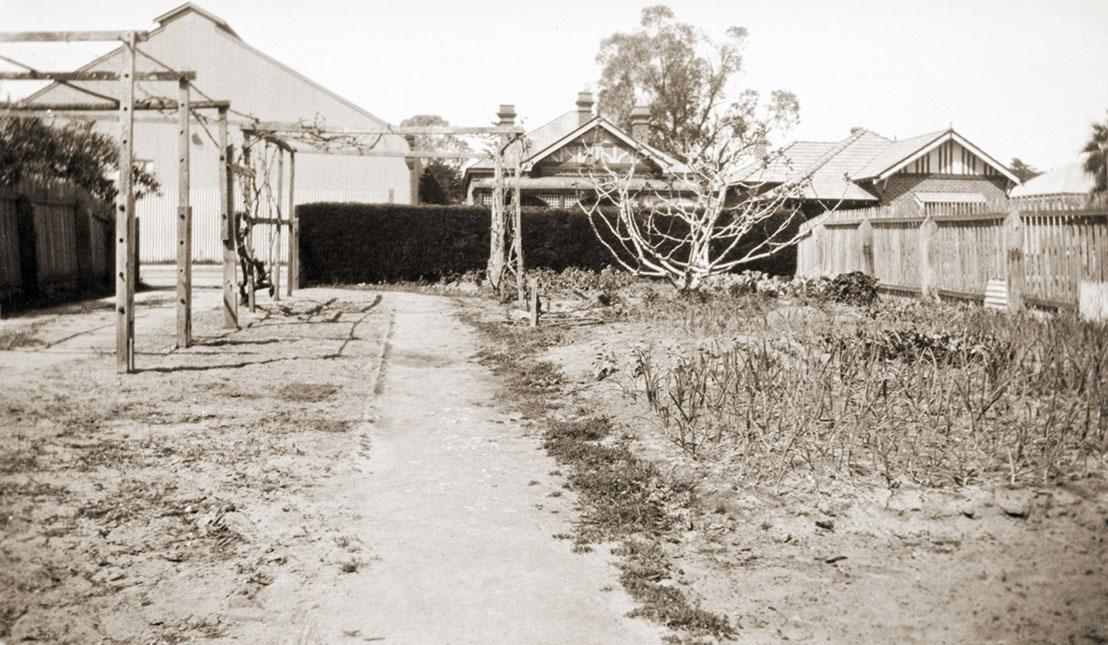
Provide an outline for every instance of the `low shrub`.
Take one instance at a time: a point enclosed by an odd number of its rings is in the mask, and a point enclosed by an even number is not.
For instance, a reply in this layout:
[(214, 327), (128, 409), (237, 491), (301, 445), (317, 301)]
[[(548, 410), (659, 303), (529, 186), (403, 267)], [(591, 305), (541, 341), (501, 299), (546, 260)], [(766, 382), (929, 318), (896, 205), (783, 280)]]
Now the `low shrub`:
[(877, 279), (860, 271), (856, 271), (837, 275), (833, 278), (828, 286), (828, 296), (836, 302), (864, 306), (872, 304), (877, 297)]

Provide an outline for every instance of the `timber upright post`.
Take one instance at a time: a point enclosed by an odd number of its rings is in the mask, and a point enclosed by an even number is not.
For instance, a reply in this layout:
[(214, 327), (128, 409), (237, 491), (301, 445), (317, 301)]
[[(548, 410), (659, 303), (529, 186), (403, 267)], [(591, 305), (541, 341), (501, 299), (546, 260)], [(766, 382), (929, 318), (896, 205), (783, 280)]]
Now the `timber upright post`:
[(1025, 273), (1024, 256), (1024, 229), (1018, 208), (1012, 208), (1004, 220), (1004, 235), (1005, 245), (1007, 300), (1009, 313), (1017, 313), (1023, 310)]
[(177, 243), (176, 266), (177, 270), (176, 337), (176, 348), (187, 348), (191, 343), (191, 311), (192, 307), (191, 280), (192, 247), (191, 238), (192, 216), (190, 202), (190, 183), (189, 82), (183, 78), (178, 81), (179, 89), (178, 106), (178, 150), (179, 154)]
[(134, 369), (134, 323), (133, 313), (135, 280), (131, 265), (132, 227), (134, 202), (132, 169), (135, 50), (136, 36), (134, 32), (125, 32), (120, 77), (122, 84), (119, 104), (120, 130), (118, 167), (119, 171), (118, 191), (116, 199), (115, 228), (116, 246), (115, 253), (116, 275), (116, 323), (117, 327), (116, 350), (117, 373), (131, 373)]
[(219, 202), (221, 227), (222, 257), (223, 329), (238, 329), (238, 296), (236, 288), (236, 269), (237, 253), (235, 227), (233, 213), (233, 173), (231, 165), (232, 150), (228, 142), (227, 108), (220, 108), (218, 112), (218, 142), (220, 154), (219, 163)]
[[(508, 141), (508, 135), (502, 134), (498, 137), (494, 159), (494, 186), (492, 192), (490, 236), (490, 253), (486, 271), (486, 276), (494, 290), (502, 296), (502, 280), (506, 265), (505, 249), (506, 219), (504, 209), (503, 183), (504, 179), (504, 164), (503, 153)], [(512, 127), (516, 116), (514, 105), (502, 104), (498, 112), (498, 127)]]
[(291, 297), (294, 291), (299, 289), (299, 224), (296, 213), (294, 197), (295, 177), (295, 151), (289, 150), (289, 183), (288, 196), (289, 230), (288, 257), (287, 295)]
[(521, 193), (521, 162), (523, 154), (522, 142), (514, 160), (513, 213), (513, 244), (516, 266), (517, 296), (520, 303), (526, 301), (525, 270), (524, 254), (522, 240)]
[[(411, 156), (407, 162), (411, 172), (410, 177), (410, 188), (411, 196), (410, 203), (413, 205), (420, 205), (420, 199), (419, 190), (422, 171), (422, 159), (417, 156)], [(416, 137), (412, 135), (405, 137), (411, 151), (415, 151), (416, 147)]]
[(277, 197), (275, 206), (276, 220), (276, 249), (272, 256), (276, 258), (272, 279), (273, 289), (273, 300), (279, 302), (281, 299), (281, 255), (283, 231), (282, 208), (284, 172), (284, 151), (282, 147), (277, 147)]
[(873, 228), (869, 218), (863, 218), (859, 226), (859, 234), (861, 247), (862, 271), (867, 275), (875, 277), (875, 267), (873, 247)]
[(935, 273), (933, 263), (933, 255), (932, 251), (933, 239), (939, 227), (931, 214), (927, 214), (920, 226), (919, 231), (918, 246), (921, 296), (925, 301), (934, 298), (935, 282)]

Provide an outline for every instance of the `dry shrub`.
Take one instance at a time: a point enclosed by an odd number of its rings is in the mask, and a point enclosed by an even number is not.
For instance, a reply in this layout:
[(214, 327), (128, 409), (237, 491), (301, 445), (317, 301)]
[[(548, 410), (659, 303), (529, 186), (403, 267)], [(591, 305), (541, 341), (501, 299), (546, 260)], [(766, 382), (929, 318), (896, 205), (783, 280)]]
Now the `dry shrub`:
[(829, 333), (811, 325), (762, 325), (741, 338), (721, 341), (686, 353), (667, 365), (656, 364), (652, 350), (640, 349), (637, 374), (652, 409), (669, 438), (695, 456), (728, 455), (740, 464), (743, 475), (751, 480), (780, 479), (790, 472), (805, 471), (816, 479), (878, 470), (891, 485), (903, 477), (923, 485), (961, 485), (985, 479), (1043, 482), (1081, 470), (1108, 449), (1108, 328), (1061, 316), (1045, 321), (942, 306), (929, 308), (890, 308), (850, 325), (835, 325)]

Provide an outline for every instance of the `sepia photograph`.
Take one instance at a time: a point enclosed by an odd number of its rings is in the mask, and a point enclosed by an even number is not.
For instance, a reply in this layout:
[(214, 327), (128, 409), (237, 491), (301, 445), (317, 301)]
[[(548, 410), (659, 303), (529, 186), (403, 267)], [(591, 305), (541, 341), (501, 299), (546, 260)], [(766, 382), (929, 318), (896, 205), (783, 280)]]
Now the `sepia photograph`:
[(403, 644), (1104, 644), (1108, 636), (1108, 0), (566, 0), (556, 3), (424, 0), (0, 0), (0, 645), (239, 643), (304, 645)]

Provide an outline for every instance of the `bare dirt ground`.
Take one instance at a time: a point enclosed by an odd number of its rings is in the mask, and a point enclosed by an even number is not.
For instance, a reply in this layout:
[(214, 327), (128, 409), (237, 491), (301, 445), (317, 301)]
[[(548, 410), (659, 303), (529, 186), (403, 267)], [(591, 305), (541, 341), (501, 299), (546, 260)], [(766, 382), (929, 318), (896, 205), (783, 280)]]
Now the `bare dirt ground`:
[(893, 642), (948, 643), (973, 642), (1108, 642), (1108, 491), (1103, 472), (1077, 473), (1062, 485), (1009, 487), (1002, 483), (958, 488), (924, 488), (899, 483), (893, 488), (870, 476), (818, 486), (786, 477), (779, 486), (744, 486), (727, 459), (692, 459), (663, 434), (633, 376), (635, 346), (673, 346), (672, 330), (629, 321), (550, 329), (533, 359), (554, 364), (563, 375), (561, 409), (603, 414), (614, 421), (622, 435), (633, 438), (634, 452), (663, 469), (698, 482), (699, 505), (691, 511), (681, 535), (663, 542), (675, 573), (673, 582), (709, 610), (730, 618), (738, 642)]
[(562, 493), (558, 467), (542, 451), (529, 422), (498, 401), (496, 382), (474, 357), (478, 349), (471, 331), (453, 319), (451, 300), (435, 296), (316, 289), (242, 319), (246, 328), (230, 334), (219, 330), (218, 292), (197, 289), (194, 348), (172, 351), (172, 292), (155, 290), (139, 294), (137, 375), (114, 374), (112, 308), (107, 300), (60, 308), (0, 322), (0, 609), (0, 642), (174, 642), (197, 640), (306, 643), (361, 642), (656, 642), (661, 632), (648, 622), (625, 618), (634, 605), (620, 587), (605, 549), (582, 555), (552, 535), (572, 530), (574, 496)]

